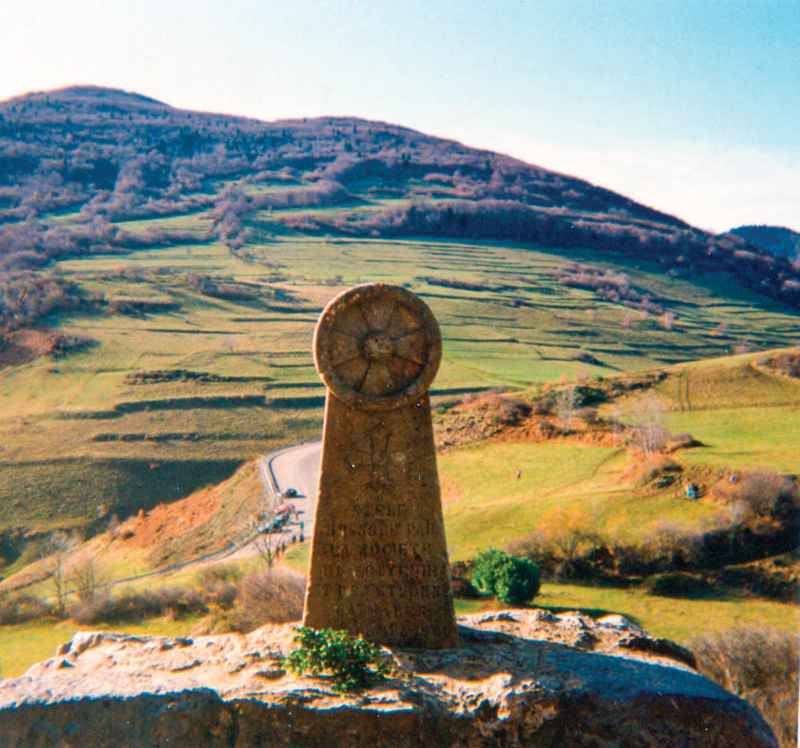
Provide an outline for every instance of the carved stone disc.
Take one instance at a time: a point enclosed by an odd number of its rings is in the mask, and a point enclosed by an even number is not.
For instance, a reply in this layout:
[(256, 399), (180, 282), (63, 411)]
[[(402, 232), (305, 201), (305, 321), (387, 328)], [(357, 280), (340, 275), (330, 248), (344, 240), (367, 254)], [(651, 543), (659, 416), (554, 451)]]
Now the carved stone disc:
[(314, 348), (316, 367), (325, 385), (341, 400), (348, 405), (370, 410), (393, 409), (413, 402), (426, 393), (438, 369), (442, 352), (441, 336), (437, 322), (428, 306), (414, 294), (399, 286), (377, 283), (351, 288), (333, 299), (323, 311), (315, 332)]

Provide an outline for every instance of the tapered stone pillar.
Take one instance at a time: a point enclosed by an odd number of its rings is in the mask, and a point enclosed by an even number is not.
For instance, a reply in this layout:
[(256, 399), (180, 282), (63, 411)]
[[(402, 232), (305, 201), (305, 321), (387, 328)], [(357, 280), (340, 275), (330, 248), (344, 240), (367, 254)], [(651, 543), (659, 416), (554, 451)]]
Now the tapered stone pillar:
[(417, 296), (399, 286), (372, 284), (351, 289), (334, 298), (323, 312), (316, 328), (314, 347), (317, 370), (328, 388), (319, 489), (303, 622), (307, 627), (346, 630), (380, 644), (432, 649), (455, 647), (457, 640), (432, 428), (428, 390), (441, 361), (441, 335), (432, 312)]

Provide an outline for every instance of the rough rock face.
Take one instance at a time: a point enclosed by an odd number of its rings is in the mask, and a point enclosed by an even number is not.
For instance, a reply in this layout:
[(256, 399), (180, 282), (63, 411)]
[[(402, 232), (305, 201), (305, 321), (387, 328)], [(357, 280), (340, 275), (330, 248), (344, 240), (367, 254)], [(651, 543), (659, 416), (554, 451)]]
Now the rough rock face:
[(595, 621), (575, 612), (555, 616), (543, 610), (512, 610), (459, 618), (460, 648), (440, 651), (392, 649), (396, 667), (389, 681), (355, 696), (338, 697), (324, 679), (305, 679), (283, 672), (278, 658), (292, 649), (292, 626), (266, 626), (250, 634), (187, 638), (139, 637), (106, 633), (81, 633), (59, 648), (56, 657), (33, 666), (23, 677), (0, 682), (0, 733), (3, 745), (249, 746), (253, 745), (374, 746), (694, 746), (774, 748), (778, 745), (762, 718), (745, 703), (691, 670), (691, 654), (674, 644), (652, 637), (617, 615)]

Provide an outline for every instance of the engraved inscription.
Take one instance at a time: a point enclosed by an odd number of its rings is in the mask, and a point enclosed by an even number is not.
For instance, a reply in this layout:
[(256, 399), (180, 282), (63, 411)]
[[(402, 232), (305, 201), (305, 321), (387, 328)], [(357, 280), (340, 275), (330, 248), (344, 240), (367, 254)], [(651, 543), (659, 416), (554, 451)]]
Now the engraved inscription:
[(349, 630), (378, 643), (428, 648), (455, 647), (456, 634), (427, 389), (435, 374), (441, 354), (441, 340), (436, 322), (426, 305), (405, 289), (378, 283), (345, 291), (325, 308), (317, 327), (314, 344), (317, 369), (328, 388), (321, 472), (304, 617), (305, 625)]

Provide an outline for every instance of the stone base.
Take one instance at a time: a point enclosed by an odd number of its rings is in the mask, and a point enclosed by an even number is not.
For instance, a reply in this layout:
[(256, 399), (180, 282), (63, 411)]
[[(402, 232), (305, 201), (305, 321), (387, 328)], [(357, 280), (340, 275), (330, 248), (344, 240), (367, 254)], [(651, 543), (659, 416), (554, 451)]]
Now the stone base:
[(267, 626), (247, 636), (229, 635), (176, 639), (101, 633), (76, 635), (54, 658), (34, 666), (23, 677), (0, 681), (0, 733), (3, 745), (202, 746), (300, 745), (307, 746), (523, 746), (736, 746), (740, 748), (776, 748), (777, 744), (762, 718), (749, 705), (692, 671), (691, 655), (679, 646), (650, 636), (617, 615), (594, 621), (574, 612), (555, 616), (540, 610), (515, 610), (460, 618), (458, 649), (438, 651), (392, 650), (396, 668), (389, 681), (356, 696), (337, 697), (326, 680), (300, 678), (281, 670), (278, 658), (292, 649), (291, 626)]

